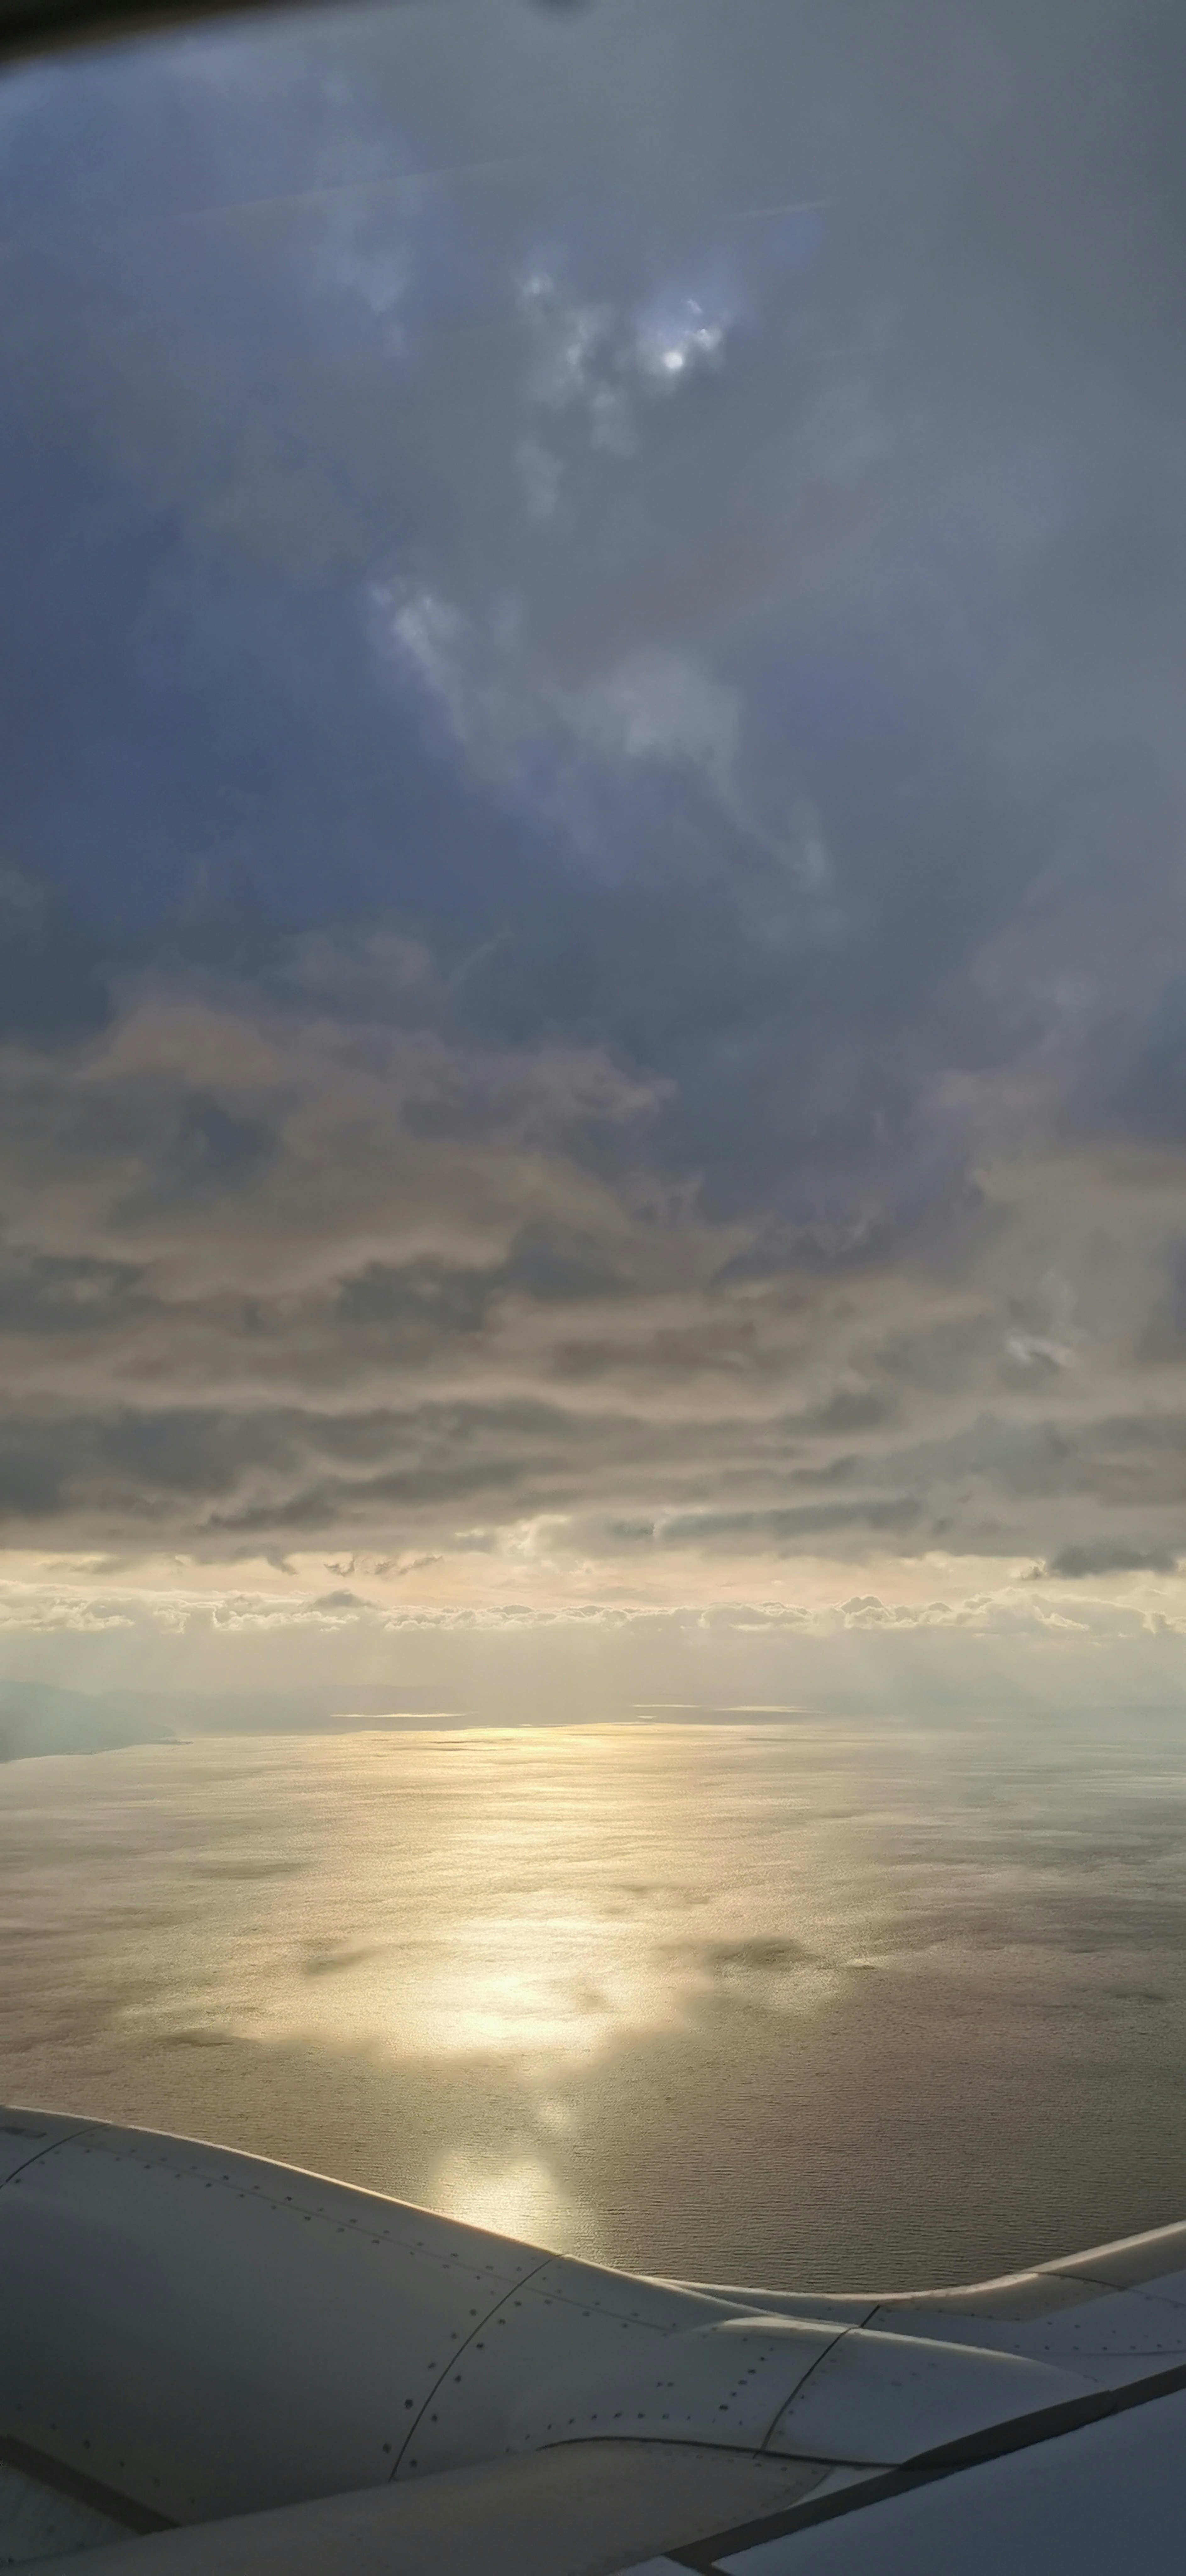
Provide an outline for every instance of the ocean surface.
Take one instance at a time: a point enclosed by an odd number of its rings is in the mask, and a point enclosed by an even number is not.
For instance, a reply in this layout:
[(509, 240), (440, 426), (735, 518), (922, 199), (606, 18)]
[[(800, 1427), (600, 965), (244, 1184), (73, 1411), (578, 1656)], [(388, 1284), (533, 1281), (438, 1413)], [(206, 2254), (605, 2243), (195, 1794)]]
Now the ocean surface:
[(1029, 1724), (1023, 1714), (939, 1724), (651, 1724), (205, 1740), (0, 1765), (0, 2098), (155, 2125), (264, 2152), (603, 2261), (697, 2280), (842, 2289), (967, 2280), (1186, 2215), (1186, 1736), (1179, 1714)]

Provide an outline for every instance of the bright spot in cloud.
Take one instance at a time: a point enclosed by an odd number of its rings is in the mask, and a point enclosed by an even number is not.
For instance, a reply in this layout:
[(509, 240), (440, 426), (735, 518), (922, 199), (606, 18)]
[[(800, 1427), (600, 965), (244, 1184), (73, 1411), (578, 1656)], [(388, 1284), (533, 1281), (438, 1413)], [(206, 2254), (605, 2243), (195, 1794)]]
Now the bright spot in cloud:
[(730, 317), (720, 310), (709, 310), (698, 298), (664, 298), (643, 314), (638, 325), (637, 340), (639, 361), (646, 372), (660, 379), (674, 379), (686, 373), (695, 363), (713, 359), (721, 351)]

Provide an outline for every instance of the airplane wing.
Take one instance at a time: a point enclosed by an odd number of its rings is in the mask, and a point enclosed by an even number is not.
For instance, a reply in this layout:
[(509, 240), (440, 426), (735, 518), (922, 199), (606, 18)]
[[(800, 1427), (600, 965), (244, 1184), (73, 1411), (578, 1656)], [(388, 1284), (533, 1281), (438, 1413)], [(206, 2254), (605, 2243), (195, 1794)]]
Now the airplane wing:
[(859, 2300), (649, 2280), (568, 2259), (274, 2163), (151, 2133), (15, 2110), (0, 2114), (0, 2563), (102, 2576), (564, 2576), (822, 2576), (822, 2570), (933, 2571), (1176, 2570), (1186, 2561), (1186, 2228), (1174, 2228), (968, 2290)]

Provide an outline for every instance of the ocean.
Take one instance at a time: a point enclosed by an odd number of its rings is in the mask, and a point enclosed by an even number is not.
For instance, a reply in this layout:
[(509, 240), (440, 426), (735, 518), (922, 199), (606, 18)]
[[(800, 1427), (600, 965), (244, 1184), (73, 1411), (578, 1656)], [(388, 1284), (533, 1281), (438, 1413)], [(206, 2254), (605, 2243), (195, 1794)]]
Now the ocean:
[(279, 2157), (604, 2262), (700, 2281), (831, 2290), (967, 2281), (1186, 2215), (1186, 1772), (1178, 1714), (1039, 1721), (980, 1712), (945, 1722), (658, 1724), (212, 1738), (0, 1765), (0, 2098), (177, 2130)]

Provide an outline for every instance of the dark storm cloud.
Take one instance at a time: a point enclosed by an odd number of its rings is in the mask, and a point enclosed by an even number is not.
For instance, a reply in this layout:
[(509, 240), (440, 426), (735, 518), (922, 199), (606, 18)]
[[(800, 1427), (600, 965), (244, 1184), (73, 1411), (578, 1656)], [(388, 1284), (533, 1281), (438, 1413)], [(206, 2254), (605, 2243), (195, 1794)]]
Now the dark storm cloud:
[(652, 1536), (661, 1546), (741, 1549), (751, 1554), (802, 1552), (814, 1542), (878, 1533), (907, 1533), (920, 1516), (920, 1504), (912, 1496), (754, 1512), (711, 1512), (671, 1516), (653, 1527), (625, 1524), (613, 1534), (627, 1539)]
[(873, 1547), (1027, 1550), (1057, 1573), (1157, 1570), (1177, 1557), (1186, 1052), (1180, 660), (1186, 646), (1183, 19), (1170, 0), (806, 0), (615, 0), (557, 19), (505, 0), (230, 33), (16, 76), (0, 98), (8, 619), (0, 905), (0, 1355), (8, 1391), (0, 1489), (10, 1528), (168, 1529), (232, 1547), (307, 1528), (467, 1537), (468, 1519), (570, 1514), (574, 1545), (861, 1553)]
[[(913, 1545), (924, 1514), (917, 1496), (881, 1492), (885, 1471), (850, 1457), (824, 1466), (806, 1464), (792, 1428), (729, 1415), (649, 1417), (610, 1407), (591, 1411), (525, 1397), (488, 1401), (457, 1398), (357, 1411), (283, 1407), (135, 1407), (84, 1414), (49, 1409), (10, 1415), (0, 1439), (0, 1519), (25, 1525), (58, 1519), (77, 1537), (100, 1525), (117, 1539), (174, 1532), (209, 1545), (279, 1532), (382, 1534), (437, 1527), (462, 1551), (494, 1544), (492, 1529), (458, 1528), (458, 1517), (476, 1512), (517, 1521), (548, 1513), (570, 1521), (598, 1491), (647, 1501), (657, 1487), (686, 1506), (575, 1528), (570, 1542), (782, 1553), (835, 1536), (866, 1544), (870, 1534), (890, 1533)], [(707, 1478), (767, 1493), (873, 1485), (855, 1494), (731, 1511), (694, 1509)]]
[(1143, 1550), (1116, 1542), (1102, 1541), (1093, 1546), (1068, 1547), (1052, 1560), (1047, 1571), (1061, 1579), (1078, 1580), (1112, 1572), (1149, 1571), (1167, 1573), (1174, 1570), (1177, 1559), (1164, 1550), (1152, 1549)]

